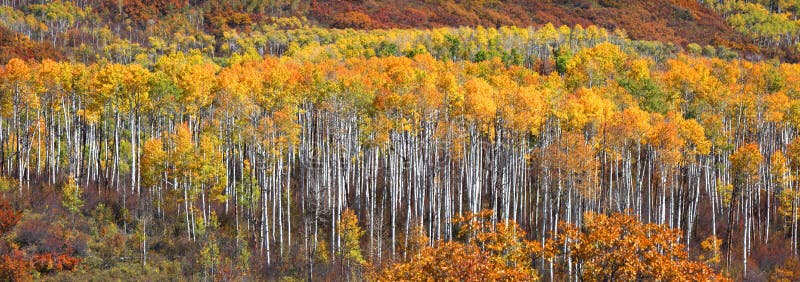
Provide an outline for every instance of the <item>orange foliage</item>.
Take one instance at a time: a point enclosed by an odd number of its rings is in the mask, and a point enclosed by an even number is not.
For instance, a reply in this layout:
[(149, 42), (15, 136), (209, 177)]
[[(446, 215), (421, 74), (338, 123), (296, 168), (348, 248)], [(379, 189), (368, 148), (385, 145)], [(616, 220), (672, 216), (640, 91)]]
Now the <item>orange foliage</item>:
[(5, 281), (27, 281), (32, 280), (31, 270), (32, 263), (25, 258), (24, 252), (18, 250), (14, 250), (9, 254), (3, 255), (0, 259), (0, 280)]
[(493, 224), (491, 220), (492, 211), (484, 210), (477, 214), (470, 214), (454, 219), (454, 223), (460, 225), (459, 237), (467, 242), (453, 241), (449, 242), (439, 241), (432, 247), (424, 247), (413, 257), (409, 261), (393, 265), (383, 271), (377, 280), (382, 281), (529, 281), (538, 280), (538, 275), (532, 265), (532, 259), (539, 249), (536, 243), (524, 239), (525, 234), (516, 223), (510, 221)]
[(76, 269), (82, 260), (65, 253), (57, 255), (51, 253), (39, 254), (35, 254), (32, 258), (28, 258), (24, 252), (18, 249), (14, 248), (10, 253), (0, 256), (0, 281), (27, 281), (32, 280), (32, 273), (35, 271), (42, 274), (54, 273), (61, 271), (71, 271)]
[[(56, 255), (52, 253), (46, 253), (34, 254), (31, 258), (14, 243), (5, 242), (3, 237), (0, 237), (0, 271), (0, 281), (28, 281), (33, 279), (32, 275), (35, 271), (39, 273), (53, 273), (61, 271), (74, 271), (83, 259), (74, 257), (67, 253)], [(0, 235), (3, 235), (13, 229), (21, 219), (21, 213), (13, 209), (4, 198), (0, 198)], [(56, 242), (44, 242), (40, 245), (63, 245), (71, 253), (72, 248), (67, 246), (72, 243), (69, 243), (67, 238), (58, 238)], [(36, 239), (29, 236), (30, 232), (18, 231), (27, 240)], [(25, 229), (24, 224), (19, 229)], [(42, 229), (47, 233), (52, 231)]]
[(795, 281), (800, 281), (800, 261), (795, 258), (791, 258), (786, 260), (783, 264), (777, 267), (771, 275), (770, 278), (771, 281), (778, 281), (782, 282)]
[(352, 27), (350, 28), (367, 29), (374, 27), (372, 20), (368, 15), (361, 12), (355, 11), (350, 11), (348, 12), (341, 13), (334, 16), (332, 26), (334, 27), (343, 28)]
[(51, 273), (61, 271), (70, 271), (75, 269), (82, 260), (79, 258), (73, 257), (67, 254), (61, 254), (56, 256), (51, 253), (47, 253), (45, 254), (40, 254), (34, 255), (33, 260), (33, 267), (40, 273)]
[(616, 213), (612, 215), (597, 214), (589, 212), (584, 215), (584, 228), (562, 222), (563, 232), (554, 239), (548, 240), (545, 255), (552, 259), (562, 255), (581, 265), (580, 274), (581, 280), (594, 281), (602, 280), (607, 281), (696, 281), (725, 280), (705, 264), (689, 260), (685, 245), (680, 243), (681, 235), (679, 230), (656, 224), (645, 224), (637, 220), (631, 215)]
[(10, 30), (4, 26), (0, 26), (0, 64), (4, 64), (13, 58), (17, 58), (25, 60), (30, 59), (40, 60), (49, 58), (50, 59), (62, 59), (62, 54), (47, 41), (35, 41), (26, 36)]

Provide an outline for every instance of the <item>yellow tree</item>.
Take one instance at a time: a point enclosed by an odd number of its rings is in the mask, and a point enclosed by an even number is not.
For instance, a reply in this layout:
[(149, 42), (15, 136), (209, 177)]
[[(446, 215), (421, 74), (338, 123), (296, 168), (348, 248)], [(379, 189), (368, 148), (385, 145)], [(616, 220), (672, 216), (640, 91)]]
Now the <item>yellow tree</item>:
[(146, 140), (142, 148), (141, 167), (142, 184), (145, 186), (145, 189), (151, 189), (151, 193), (158, 194), (158, 197), (154, 197), (159, 211), (161, 211), (163, 195), (161, 194), (163, 190), (162, 184), (164, 183), (166, 173), (167, 155), (164, 149), (162, 138), (153, 138)]
[(142, 167), (141, 171), (144, 185), (148, 187), (153, 187), (158, 185), (164, 172), (164, 166), (166, 158), (166, 154), (163, 147), (163, 141), (159, 138), (151, 138), (144, 142), (141, 163)]
[(772, 155), (770, 166), (770, 172), (776, 186), (775, 188), (781, 190), (778, 194), (778, 213), (785, 218), (787, 223), (786, 227), (790, 227), (792, 224), (797, 214), (796, 205), (797, 194), (794, 188), (790, 185), (788, 185), (791, 178), (786, 158), (782, 152), (778, 151)]
[(212, 94), (216, 87), (216, 74), (221, 68), (198, 52), (194, 51), (186, 54), (180, 52), (165, 56), (160, 57), (156, 63), (156, 69), (164, 72), (179, 89), (178, 101), (183, 109), (191, 116), (197, 115), (198, 111), (211, 104), (213, 100)]
[(183, 194), (183, 203), (185, 218), (187, 226), (187, 233), (194, 238), (196, 228), (194, 218), (194, 211), (193, 203), (197, 194), (197, 191), (191, 181), (197, 176), (197, 159), (195, 153), (195, 146), (192, 140), (192, 134), (187, 124), (184, 123), (177, 126), (174, 133), (170, 135), (170, 146), (171, 150), (168, 153), (168, 157), (170, 166), (168, 175), (172, 176), (172, 182), (176, 188), (182, 188)]
[(568, 87), (574, 89), (583, 86), (590, 88), (604, 84), (608, 79), (612, 79), (623, 70), (624, 64), (628, 59), (627, 55), (617, 46), (607, 42), (604, 42), (593, 47), (582, 49), (566, 63), (566, 79)]
[(737, 210), (737, 200), (741, 200), (740, 206), (743, 213), (744, 224), (742, 232), (743, 242), (742, 248), (743, 252), (743, 272), (745, 276), (747, 272), (748, 245), (750, 241), (751, 236), (747, 235), (752, 232), (753, 219), (752, 210), (753, 206), (752, 199), (753, 186), (758, 181), (759, 171), (763, 158), (758, 144), (754, 143), (750, 143), (741, 146), (729, 157), (733, 170), (734, 183), (728, 217), (727, 246), (728, 250), (727, 255), (727, 264), (730, 265), (733, 246), (732, 237), (734, 212)]
[[(786, 228), (792, 237), (792, 242), (791, 246), (793, 250), (797, 250), (798, 221), (800, 218), (800, 193), (794, 185), (789, 185), (779, 193), (778, 200), (779, 201), (778, 212), (780, 214), (786, 219)], [(796, 138), (788, 145), (786, 157), (788, 157), (789, 168), (789, 180), (792, 181), (797, 177), (796, 171), (800, 166), (800, 138)]]
[[(34, 63), (28, 63), (19, 59), (11, 59), (3, 68), (0, 78), (0, 89), (3, 93), (0, 97), (2, 115), (7, 118), (11, 118), (11, 126), (14, 132), (16, 144), (12, 144), (12, 154), (17, 154), (17, 164), (18, 180), (21, 182), (30, 178), (30, 152), (34, 145), (43, 143), (35, 139), (35, 131), (41, 132), (42, 119), (30, 114), (40, 110), (40, 95), (45, 89), (38, 77), (38, 65)], [(27, 155), (23, 159), (21, 155)]]
[(337, 231), (343, 242), (340, 251), (343, 271), (347, 269), (347, 275), (357, 275), (356, 272), (362, 267), (366, 265), (366, 261), (361, 253), (360, 240), (365, 233), (358, 224), (358, 219), (351, 209), (347, 208), (342, 214)]
[[(197, 153), (195, 153), (198, 167), (197, 177), (196, 181), (201, 186), (201, 190), (203, 194), (208, 188), (210, 200), (220, 202), (224, 202), (226, 198), (223, 191), (227, 183), (227, 178), (222, 153), (219, 149), (220, 145), (219, 139), (215, 136), (211, 134), (202, 134), (200, 140)], [(206, 208), (204, 205), (204, 213)]]
[(480, 125), (483, 130), (490, 132), (493, 128), (494, 122), (496, 118), (498, 108), (495, 99), (495, 89), (487, 82), (480, 78), (473, 78), (464, 83), (464, 89), (466, 93), (464, 100), (466, 111), (470, 118)]
[(511, 128), (519, 132), (538, 135), (547, 117), (548, 107), (542, 94), (542, 91), (534, 85), (520, 87), (516, 82), (506, 75), (494, 77), (494, 82), (498, 91), (499, 117)]
[(588, 132), (602, 134), (604, 131), (605, 122), (615, 113), (616, 107), (613, 102), (601, 96), (598, 90), (587, 88), (580, 88), (568, 97), (564, 106), (556, 110), (556, 115), (561, 121), (564, 128), (570, 130), (585, 130)]
[(137, 64), (132, 64), (125, 67), (123, 79), (124, 89), (116, 99), (122, 100), (119, 102), (120, 110), (124, 113), (128, 113), (130, 134), (131, 156), (131, 189), (140, 194), (139, 171), (139, 136), (140, 128), (138, 120), (140, 114), (148, 110), (149, 106), (150, 74), (148, 70)]
[(62, 191), (62, 206), (74, 214), (79, 212), (83, 205), (83, 201), (81, 198), (82, 192), (80, 187), (76, 183), (74, 177), (69, 177), (67, 181), (64, 185)]

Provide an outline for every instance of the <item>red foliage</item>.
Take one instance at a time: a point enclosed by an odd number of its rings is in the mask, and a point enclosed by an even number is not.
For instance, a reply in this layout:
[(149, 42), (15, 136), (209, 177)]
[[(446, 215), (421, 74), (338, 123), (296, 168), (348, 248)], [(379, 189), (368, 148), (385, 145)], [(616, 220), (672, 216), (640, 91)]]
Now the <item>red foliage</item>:
[(38, 272), (43, 273), (52, 273), (62, 271), (73, 271), (82, 260), (79, 258), (73, 257), (67, 254), (62, 254), (55, 256), (51, 253), (47, 253), (45, 254), (40, 254), (34, 255), (33, 260), (33, 266)]
[(0, 26), (0, 64), (5, 64), (12, 58), (19, 58), (25, 60), (33, 59), (36, 60), (41, 60), (47, 58), (57, 60), (59, 60), (63, 58), (62, 54), (48, 42), (40, 42), (32, 40), (25, 36), (12, 31), (3, 26)]
[(57, 255), (51, 253), (37, 254), (30, 258), (22, 251), (18, 249), (13, 249), (10, 253), (0, 256), (0, 281), (28, 281), (32, 279), (32, 271), (36, 271), (43, 274), (53, 273), (61, 271), (71, 271), (76, 269), (82, 260), (65, 253)]
[(112, 16), (117, 21), (121, 21), (125, 19), (129, 19), (141, 26), (145, 26), (151, 20), (156, 20), (160, 17), (174, 11), (180, 10), (188, 4), (188, 0), (125, 0), (121, 1), (117, 0), (104, 0), (99, 3), (100, 10)]
[(738, 42), (749, 42), (746, 38), (736, 34), (724, 21), (721, 16), (709, 10), (696, 1), (682, 0), (661, 0), (649, 1), (625, 0), (581, 1), (577, 0), (563, 1), (540, 1), (524, 0), (502, 1), (425, 1), (421, 0), (403, 1), (355, 1), (333, 0), (311, 2), (308, 17), (322, 24), (339, 28), (399, 28), (416, 27), (425, 28), (447, 26), (498, 26), (505, 25), (528, 26), (542, 25), (549, 22), (557, 26), (562, 25), (572, 26), (579, 24), (584, 26), (595, 25), (609, 29), (622, 28), (634, 39), (667, 41), (682, 44), (693, 42), (704, 44), (724, 45), (739, 50), (745, 50), (747, 43), (741, 46), (734, 45)]
[(247, 30), (253, 22), (257, 22), (261, 19), (260, 15), (254, 14), (249, 14), (241, 11), (243, 8), (236, 6), (224, 1), (210, 1), (206, 3), (208, 12), (205, 18), (205, 29), (216, 36), (222, 36), (223, 31), (233, 28), (243, 28)]
[(355, 11), (350, 11), (348, 12), (340, 13), (334, 16), (332, 26), (339, 28), (345, 28), (349, 27), (361, 29), (368, 29), (374, 26), (372, 19), (368, 15), (361, 12)]
[(32, 263), (26, 259), (24, 252), (18, 250), (14, 250), (9, 254), (3, 255), (0, 259), (0, 281), (28, 281), (32, 279), (31, 270)]
[(0, 235), (8, 232), (19, 222), (21, 214), (12, 208), (9, 204), (4, 198), (0, 198)]

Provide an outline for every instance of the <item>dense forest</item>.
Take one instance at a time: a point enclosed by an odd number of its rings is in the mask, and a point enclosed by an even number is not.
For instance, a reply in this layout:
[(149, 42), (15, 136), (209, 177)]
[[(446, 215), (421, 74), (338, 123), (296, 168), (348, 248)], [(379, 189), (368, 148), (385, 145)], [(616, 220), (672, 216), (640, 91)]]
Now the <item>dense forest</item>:
[[(800, 49), (800, 1), (643, 1), (626, 8), (630, 1), (427, 1), (406, 3), (405, 9), (452, 11), (422, 22), (387, 14), (386, 4), (369, 1), (138, 1), (41, 1), (3, 0), (0, 15), (0, 281), (167, 280), (233, 281), (270, 280), (426, 281), (635, 280), (701, 281), (716, 280), (799, 281), (800, 157), (800, 65), (793, 64)], [(645, 11), (665, 17), (659, 32), (639, 28), (627, 19)], [(674, 15), (688, 24), (677, 28), (671, 21)], [(628, 11), (625, 17), (597, 16)], [(509, 21), (493, 21), (493, 16), (507, 15)]]

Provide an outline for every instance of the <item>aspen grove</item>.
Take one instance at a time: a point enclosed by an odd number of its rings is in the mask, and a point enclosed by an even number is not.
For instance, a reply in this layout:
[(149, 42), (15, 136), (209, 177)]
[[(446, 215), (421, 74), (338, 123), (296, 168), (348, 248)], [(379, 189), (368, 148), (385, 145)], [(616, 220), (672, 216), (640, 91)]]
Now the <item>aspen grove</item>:
[[(665, 235), (651, 250), (668, 261), (681, 257), (703, 262), (707, 267), (679, 265), (675, 269), (711, 275), (716, 271), (736, 280), (768, 275), (760, 263), (768, 246), (781, 249), (784, 257), (797, 257), (800, 193), (800, 66), (776, 61), (744, 61), (725, 49), (714, 58), (675, 46), (627, 39), (622, 31), (611, 33), (597, 27), (443, 28), (430, 30), (372, 30), (373, 31), (297, 29), (266, 34), (294, 34), (283, 38), (241, 34), (212, 55), (200, 48), (143, 48), (133, 52), (106, 53), (111, 57), (92, 62), (12, 59), (0, 68), (0, 174), (8, 199), (23, 200), (57, 188), (73, 219), (96, 214), (98, 206), (111, 207), (120, 233), (135, 237), (130, 258), (145, 265), (164, 248), (179, 248), (164, 241), (180, 238), (181, 246), (196, 246), (197, 265), (183, 265), (184, 273), (203, 273), (198, 279), (242, 279), (225, 276), (242, 269), (257, 268), (258, 278), (381, 280), (380, 270), (413, 260), (424, 250), (464, 238), (477, 261), (492, 245), (486, 242), (512, 242), (515, 247), (533, 250), (511, 264), (508, 249), (491, 254), (507, 259), (507, 265), (531, 267), (512, 277), (486, 276), (483, 279), (604, 280), (588, 271), (597, 262), (580, 254), (572, 255), (581, 246), (570, 242), (593, 240), (592, 233), (580, 236), (581, 226), (616, 226), (617, 221), (641, 232), (636, 236)], [(611, 279), (689, 280), (685, 276), (611, 276)], [(464, 237), (465, 224), (481, 222), (475, 237)], [(512, 236), (509, 241), (489, 241), (488, 232)], [(481, 215), (467, 220), (452, 220), (466, 215)]]

